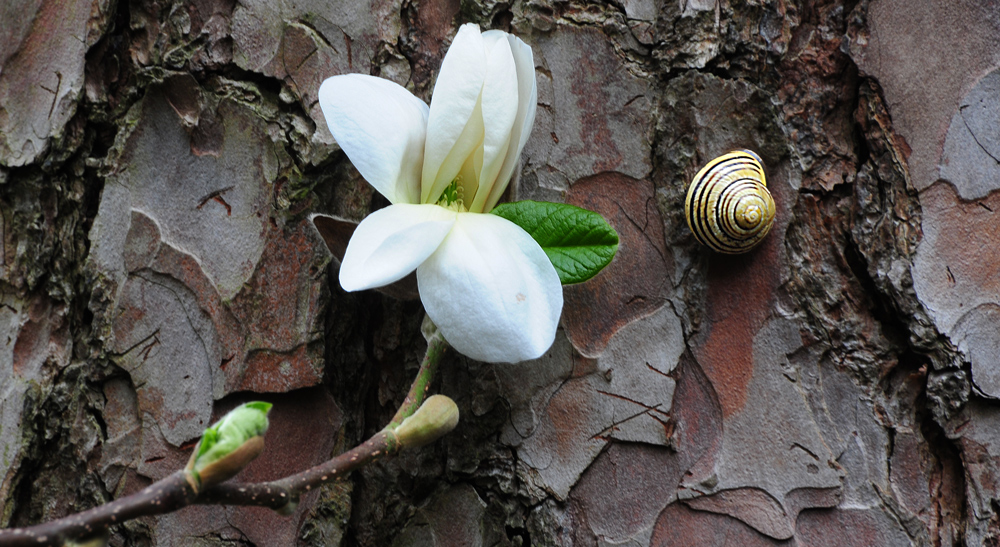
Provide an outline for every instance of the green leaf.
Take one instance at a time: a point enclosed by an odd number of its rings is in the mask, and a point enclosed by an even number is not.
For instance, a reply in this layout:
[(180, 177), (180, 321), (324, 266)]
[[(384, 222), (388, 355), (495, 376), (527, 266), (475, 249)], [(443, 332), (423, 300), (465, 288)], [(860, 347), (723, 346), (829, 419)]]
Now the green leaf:
[(610, 263), (617, 251), (619, 241), (617, 233), (598, 213), (567, 204), (527, 200), (499, 205), (491, 212), (518, 225), (534, 238), (549, 258), (556, 270), (562, 284), (580, 283), (589, 279)]

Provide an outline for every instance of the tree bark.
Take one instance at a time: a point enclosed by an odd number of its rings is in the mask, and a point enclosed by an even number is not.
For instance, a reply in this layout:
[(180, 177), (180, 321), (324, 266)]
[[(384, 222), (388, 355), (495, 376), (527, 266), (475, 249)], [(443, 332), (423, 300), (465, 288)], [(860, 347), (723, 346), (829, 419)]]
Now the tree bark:
[[(357, 72), (392, 79), (429, 102), (439, 64), (459, 25), (470, 22), (515, 33), (533, 48), (540, 103), (511, 198), (568, 202), (601, 212), (622, 240), (615, 262), (590, 282), (566, 287), (562, 323), (551, 351), (534, 362), (495, 366), (449, 354), (432, 389), (457, 401), (462, 415), (456, 431), (430, 446), (382, 461), (304, 496), (291, 517), (260, 507), (196, 506), (115, 526), (110, 545), (838, 545), (1000, 545), (1000, 259), (996, 216), (1000, 203), (1000, 6), (996, 1), (866, 0), (619, 2), (448, 0), (287, 1), (249, 0), (15, 0), (0, 7), (0, 322), (8, 340), (0, 355), (0, 526), (22, 526), (52, 520), (128, 495), (182, 468), (202, 430), (233, 406), (254, 398), (274, 402), (265, 450), (236, 480), (264, 482), (301, 471), (345, 451), (382, 429), (403, 401), (425, 348), (420, 301), (340, 290), (335, 259), (308, 218), (314, 211), (357, 221), (387, 203), (361, 178), (331, 137), (317, 102), (318, 85), (330, 75)], [(778, 211), (772, 233), (747, 255), (721, 255), (699, 245), (683, 220), (687, 183), (708, 160), (737, 148), (760, 154)]]

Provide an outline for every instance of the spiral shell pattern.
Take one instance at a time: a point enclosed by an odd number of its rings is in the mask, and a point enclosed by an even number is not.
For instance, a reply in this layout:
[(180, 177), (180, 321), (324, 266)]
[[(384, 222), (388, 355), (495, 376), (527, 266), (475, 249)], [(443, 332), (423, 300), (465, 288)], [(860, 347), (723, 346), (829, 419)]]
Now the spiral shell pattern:
[(775, 214), (775, 204), (767, 188), (762, 162), (757, 154), (749, 150), (737, 150), (713, 159), (696, 174), (689, 187), (685, 204), (685, 215), (688, 225), (699, 242), (721, 253), (736, 254), (747, 252), (762, 240), (772, 227)]

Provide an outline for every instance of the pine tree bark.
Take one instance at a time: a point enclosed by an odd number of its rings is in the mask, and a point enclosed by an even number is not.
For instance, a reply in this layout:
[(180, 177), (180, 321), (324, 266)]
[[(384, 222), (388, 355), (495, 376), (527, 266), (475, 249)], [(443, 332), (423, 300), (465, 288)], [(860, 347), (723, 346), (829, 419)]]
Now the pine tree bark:
[[(382, 429), (402, 402), (425, 349), (420, 301), (340, 290), (336, 262), (308, 217), (316, 211), (356, 221), (387, 203), (357, 174), (325, 126), (316, 95), (323, 78), (352, 71), (392, 79), (429, 101), (439, 64), (460, 23), (513, 31), (534, 49), (539, 111), (511, 198), (568, 202), (601, 212), (621, 235), (619, 255), (597, 279), (565, 289), (566, 303), (557, 342), (541, 360), (513, 365), (482, 364), (454, 354), (444, 360), (433, 390), (454, 398), (462, 414), (457, 430), (432, 445), (375, 464), (305, 496), (291, 517), (255, 507), (197, 506), (116, 526), (110, 545), (941, 545), (1000, 545), (1000, 295), (996, 213), (1000, 205), (1000, 4), (994, 1), (860, 0), (621, 2), (446, 0), (287, 1), (249, 0), (13, 0), (0, 7), (0, 321), (7, 340), (0, 354), (0, 526), (22, 526), (51, 520), (133, 493), (181, 468), (202, 430), (229, 409), (252, 398), (274, 402), (265, 451), (238, 479), (264, 482), (297, 472), (343, 452)], [(746, 255), (718, 255), (697, 244), (684, 221), (683, 202), (689, 180), (711, 158), (742, 147), (760, 154), (778, 211), (776, 226), (761, 245)]]

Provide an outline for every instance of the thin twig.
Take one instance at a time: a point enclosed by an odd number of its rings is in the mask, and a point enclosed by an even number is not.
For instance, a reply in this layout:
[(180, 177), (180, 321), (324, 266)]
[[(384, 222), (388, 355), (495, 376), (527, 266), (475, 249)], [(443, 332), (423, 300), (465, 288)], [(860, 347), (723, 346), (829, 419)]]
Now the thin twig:
[(91, 536), (103, 532), (112, 525), (140, 517), (172, 512), (191, 504), (196, 495), (191, 485), (186, 479), (184, 471), (177, 471), (171, 475), (145, 488), (139, 492), (77, 514), (27, 528), (0, 530), (0, 546), (7, 547), (36, 546), (60, 546), (70, 539)]
[(308, 470), (277, 480), (265, 483), (222, 483), (205, 490), (194, 502), (198, 504), (239, 505), (263, 506), (278, 510), (286, 507), (288, 503), (297, 504), (299, 496), (315, 487), (331, 482), (383, 456), (392, 456), (398, 453), (400, 448), (393, 435), (383, 430), (353, 449)]
[(260, 506), (268, 507), (287, 514), (294, 510), (300, 495), (314, 488), (342, 477), (354, 470), (385, 456), (393, 456), (403, 449), (395, 433), (396, 428), (422, 405), (448, 345), (438, 333), (429, 337), (427, 351), (407, 396), (389, 425), (360, 445), (315, 467), (281, 479), (264, 483), (223, 483), (208, 487), (199, 493), (186, 478), (184, 471), (179, 471), (149, 486), (137, 493), (80, 513), (31, 527), (0, 530), (0, 547), (62, 547), (67, 541), (103, 534), (110, 526), (139, 517), (168, 513), (193, 504)]

